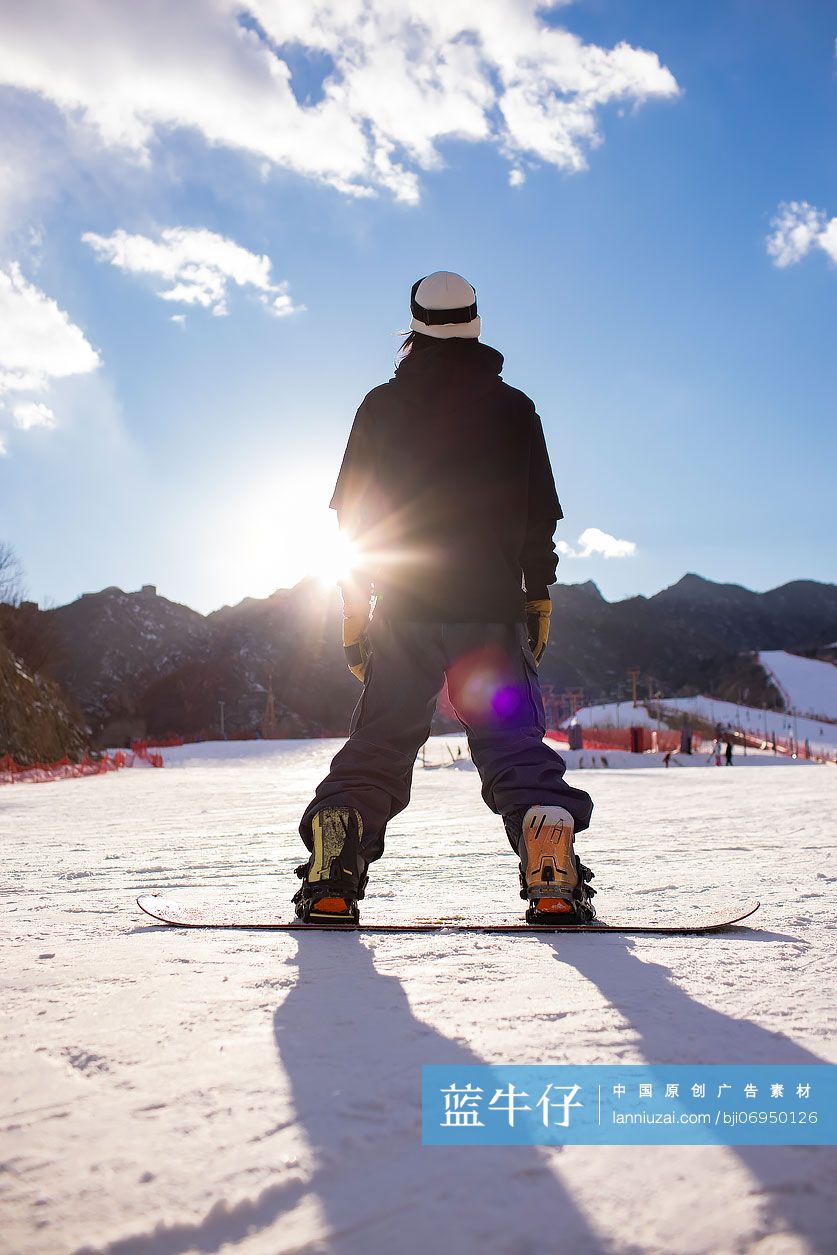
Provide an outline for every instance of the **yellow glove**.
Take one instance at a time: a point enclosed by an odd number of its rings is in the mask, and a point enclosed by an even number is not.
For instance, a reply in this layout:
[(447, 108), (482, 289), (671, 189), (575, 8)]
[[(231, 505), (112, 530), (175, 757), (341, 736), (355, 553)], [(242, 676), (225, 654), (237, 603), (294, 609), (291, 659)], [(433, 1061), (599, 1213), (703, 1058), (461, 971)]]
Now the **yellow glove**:
[(550, 599), (546, 598), (526, 602), (527, 629), (529, 642), (536, 664), (539, 664), (548, 642), (552, 607)]
[(351, 672), (360, 682), (364, 682), (367, 663), (371, 652), (367, 631), (370, 622), (369, 604), (356, 609), (344, 604), (342, 630), (342, 639), (348, 667)]

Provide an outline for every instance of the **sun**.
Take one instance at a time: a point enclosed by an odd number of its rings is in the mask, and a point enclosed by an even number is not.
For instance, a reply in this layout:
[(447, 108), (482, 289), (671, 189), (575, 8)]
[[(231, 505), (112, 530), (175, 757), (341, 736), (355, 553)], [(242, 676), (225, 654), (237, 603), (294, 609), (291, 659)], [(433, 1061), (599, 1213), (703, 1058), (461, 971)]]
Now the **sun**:
[(360, 558), (359, 546), (345, 533), (340, 530), (336, 513), (327, 505), (333, 487), (319, 479), (311, 480), (302, 475), (295, 486), (284, 494), (285, 517), (276, 532), (282, 536), (282, 566), (295, 573), (295, 581), (304, 577), (315, 578), (324, 587), (331, 588), (348, 579)]
[(358, 547), (339, 529), (336, 513), (327, 505), (334, 485), (322, 478), (301, 472), (290, 476), (280, 484), (266, 479), (249, 484), (232, 503), (213, 544), (213, 559), (231, 587), (226, 600), (249, 596), (268, 596), (278, 588), (290, 588), (306, 577), (315, 579), (325, 588), (332, 588), (346, 580), (359, 559)]
[(314, 576), (324, 587), (332, 587), (348, 579), (359, 561), (360, 555), (359, 547), (345, 534), (334, 528), (328, 528), (329, 535), (320, 541), (313, 537), (307, 548), (306, 557), (309, 575)]

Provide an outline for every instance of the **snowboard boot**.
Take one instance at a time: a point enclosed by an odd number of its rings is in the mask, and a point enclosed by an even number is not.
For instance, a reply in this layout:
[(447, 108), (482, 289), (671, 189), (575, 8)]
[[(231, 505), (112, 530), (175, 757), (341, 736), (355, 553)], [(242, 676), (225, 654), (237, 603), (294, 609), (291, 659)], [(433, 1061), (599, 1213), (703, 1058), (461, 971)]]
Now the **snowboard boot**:
[(588, 885), (594, 873), (584, 866), (574, 851), (574, 822), (572, 816), (562, 807), (555, 805), (536, 805), (510, 819), (510, 836), (519, 825), (517, 848), (520, 859), (521, 897), (529, 902), (525, 918), (529, 924), (578, 924), (590, 922), (596, 917), (591, 900), (596, 891)]
[(311, 823), (313, 849), (308, 862), (296, 868), (296, 873), (304, 882), (293, 898), (297, 917), (306, 923), (352, 926), (359, 922), (358, 900), (363, 898), (367, 881), (366, 864), (360, 854), (360, 842), (363, 831), (362, 818), (356, 810), (339, 807), (327, 807), (314, 814)]

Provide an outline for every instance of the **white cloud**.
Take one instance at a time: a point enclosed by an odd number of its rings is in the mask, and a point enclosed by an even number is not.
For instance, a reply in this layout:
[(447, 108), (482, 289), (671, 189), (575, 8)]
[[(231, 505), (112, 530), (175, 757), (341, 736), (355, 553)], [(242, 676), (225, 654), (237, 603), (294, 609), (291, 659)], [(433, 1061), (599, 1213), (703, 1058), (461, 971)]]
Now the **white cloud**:
[[(418, 199), (420, 172), (441, 165), (439, 144), (448, 138), (495, 144), (517, 167), (521, 156), (574, 171), (585, 167), (589, 150), (601, 142), (597, 115), (609, 103), (675, 97), (679, 90), (674, 77), (654, 53), (622, 43), (605, 50), (545, 20), (544, 14), (557, 0), (295, 0), (129, 0), (43, 0), (35, 6), (0, 0), (4, 36), (0, 48), (0, 82), (52, 102), (71, 122), (95, 133), (103, 144), (149, 162), (156, 143), (178, 128), (200, 135), (206, 143), (253, 155), (259, 161), (324, 181), (348, 194), (366, 195), (383, 188), (407, 203)], [(298, 99), (292, 68), (297, 58), (311, 55), (328, 69), (309, 99)]]
[(265, 300), (270, 312), (277, 317), (285, 317), (305, 307), (295, 306), (289, 293), (287, 281), (282, 281), (274, 290), (274, 294), (269, 300)]
[(12, 409), (17, 425), (22, 428), (54, 424), (54, 416), (45, 405), (39, 406), (30, 394), (46, 393), (52, 381), (93, 371), (100, 365), (100, 359), (81, 331), (50, 297), (25, 279), (16, 263), (6, 269), (0, 268), (0, 410), (4, 405), (3, 398), (14, 393), (19, 399)]
[(777, 267), (784, 268), (798, 262), (815, 247), (825, 252), (833, 262), (837, 263), (837, 218), (827, 219), (825, 212), (804, 201), (794, 201), (781, 204), (778, 213), (771, 223), (772, 232), (767, 241), (767, 250)]
[[(226, 316), (229, 285), (254, 288), (270, 313), (281, 318), (305, 307), (294, 305), (286, 282), (273, 282), (270, 257), (250, 252), (233, 241), (207, 229), (179, 227), (161, 229), (157, 240), (141, 235), (132, 235), (121, 229), (106, 237), (88, 232), (81, 237), (100, 258), (128, 273), (152, 276), (166, 284), (157, 294), (164, 300), (207, 308), (216, 316)], [(184, 315), (172, 315), (176, 320)]]
[(584, 559), (593, 556), (600, 556), (606, 558), (621, 558), (634, 556), (637, 548), (636, 543), (629, 540), (619, 539), (598, 528), (589, 527), (582, 532), (578, 539), (578, 549), (563, 541), (556, 542), (556, 550), (565, 557), (576, 559)]
[(56, 426), (56, 420), (53, 412), (46, 404), (33, 401), (28, 401), (16, 404), (12, 408), (12, 412), (16, 426), (23, 430), (29, 430), (36, 427), (50, 428)]

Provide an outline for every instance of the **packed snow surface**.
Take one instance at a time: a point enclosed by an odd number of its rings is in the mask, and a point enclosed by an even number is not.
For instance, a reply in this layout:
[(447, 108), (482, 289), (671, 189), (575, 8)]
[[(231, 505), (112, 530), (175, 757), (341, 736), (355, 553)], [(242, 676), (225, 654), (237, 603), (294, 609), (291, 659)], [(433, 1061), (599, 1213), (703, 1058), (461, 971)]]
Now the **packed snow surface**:
[[(573, 1252), (680, 1253), (834, 1251), (837, 1157), (834, 1148), (708, 1147), (422, 1148), (419, 1130), (420, 1068), (425, 1063), (835, 1063), (834, 1010), (837, 771), (833, 767), (573, 772), (595, 798), (594, 822), (577, 847), (596, 872), (600, 910), (647, 915), (761, 897), (763, 907), (747, 925), (707, 937), (296, 934), (175, 930), (156, 925), (134, 906), (136, 894), (158, 891), (192, 900), (227, 894), (286, 903), (298, 883), (291, 872), (303, 852), (295, 832), (298, 815), (338, 745), (337, 741), (188, 746), (166, 753), (167, 769), (0, 789), (0, 849), (5, 881), (2, 1073), (3, 1248), (18, 1255), (91, 1252), (125, 1255), (333, 1253), (347, 1255)], [(483, 808), (473, 771), (416, 769), (413, 806), (391, 823), (386, 858), (374, 867), (366, 914), (403, 920), (414, 915), (520, 911), (516, 865), (498, 819)], [(428, 747), (428, 762), (450, 760), (443, 742)]]
[(765, 668), (782, 694), (789, 709), (802, 713), (837, 720), (837, 666), (827, 661), (805, 658), (782, 651), (761, 651), (758, 656), (760, 664)]

